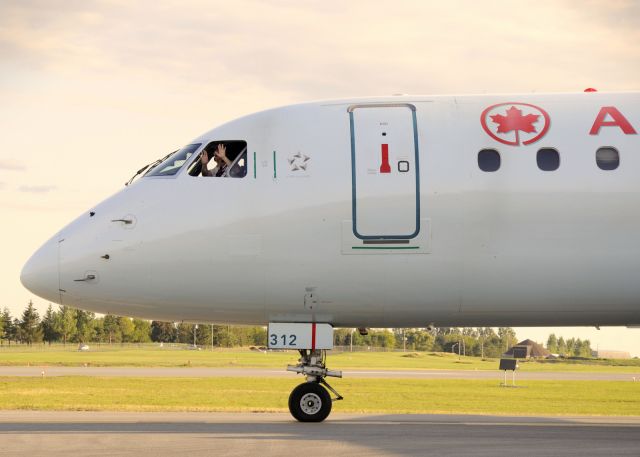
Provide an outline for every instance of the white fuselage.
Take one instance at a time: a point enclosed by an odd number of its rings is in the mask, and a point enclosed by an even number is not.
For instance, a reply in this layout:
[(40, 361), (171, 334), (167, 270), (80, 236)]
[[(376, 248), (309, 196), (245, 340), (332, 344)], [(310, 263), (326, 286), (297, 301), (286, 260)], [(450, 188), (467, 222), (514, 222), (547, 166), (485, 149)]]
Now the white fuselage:
[[(635, 130), (640, 129), (640, 93), (615, 94), (585, 93), (562, 95), (398, 97), (337, 101), (290, 106), (250, 115), (212, 130), (191, 142), (203, 148), (213, 141), (244, 141), (248, 147), (245, 178), (190, 176), (187, 170), (197, 153), (173, 176), (145, 176), (77, 218), (45, 244), (26, 265), (21, 279), (28, 288), (48, 300), (93, 311), (161, 320), (253, 324), (272, 322), (323, 322), (346, 327), (388, 327), (534, 325), (640, 325), (640, 139), (610, 114), (601, 119), (596, 133), (590, 134), (603, 107), (614, 107)], [(541, 148), (554, 148), (561, 157), (556, 171), (540, 171), (536, 155)], [(602, 171), (596, 164), (596, 151), (604, 146), (619, 152), (619, 167)], [(478, 152), (490, 148), (500, 153), (500, 169), (489, 173), (478, 168)], [(500, 124), (491, 116), (506, 115), (512, 106), (535, 117), (522, 124)]]

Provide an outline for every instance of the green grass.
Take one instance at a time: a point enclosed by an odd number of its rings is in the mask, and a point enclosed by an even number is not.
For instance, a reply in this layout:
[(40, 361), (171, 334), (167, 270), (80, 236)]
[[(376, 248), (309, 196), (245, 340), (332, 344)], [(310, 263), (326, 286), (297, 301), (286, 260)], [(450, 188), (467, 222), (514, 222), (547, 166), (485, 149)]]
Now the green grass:
[[(194, 351), (149, 345), (138, 348), (114, 346), (93, 346), (90, 352), (78, 352), (75, 345), (69, 345), (65, 348), (56, 346), (50, 348), (45, 346), (0, 348), (0, 366), (84, 366), (179, 367), (245, 367), (282, 369), (288, 364), (296, 362), (297, 353), (291, 351), (261, 353), (249, 351), (248, 349)], [(459, 359), (457, 355), (445, 353), (413, 352), (353, 352), (333, 353), (329, 352), (329, 367), (336, 369), (402, 369), (413, 370), (432, 369), (495, 370), (499, 364), (497, 359), (482, 360), (477, 357), (463, 357)], [(636, 373), (640, 373), (640, 359), (623, 361), (581, 361), (527, 362), (520, 363), (520, 371), (570, 371)]]
[[(605, 381), (527, 381), (518, 388), (499, 388), (499, 381), (469, 380), (362, 379), (333, 380), (332, 384), (346, 399), (334, 403), (334, 411), (377, 413), (453, 413), (539, 415), (640, 415), (640, 383)], [(286, 411), (288, 396), (294, 386), (302, 381), (301, 377), (292, 375), (291, 379), (275, 378), (257, 379), (247, 378), (104, 378), (82, 377), (28, 378), (0, 378), (0, 409), (57, 410), (162, 411)]]

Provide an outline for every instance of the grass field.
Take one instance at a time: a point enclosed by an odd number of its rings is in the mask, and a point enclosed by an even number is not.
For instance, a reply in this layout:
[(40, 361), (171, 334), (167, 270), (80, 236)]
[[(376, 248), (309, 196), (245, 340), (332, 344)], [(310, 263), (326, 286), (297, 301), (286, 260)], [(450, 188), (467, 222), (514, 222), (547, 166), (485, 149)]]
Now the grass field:
[[(188, 350), (154, 346), (146, 346), (139, 348), (112, 346), (93, 347), (89, 352), (78, 352), (75, 345), (70, 345), (65, 348), (58, 346), (50, 348), (44, 346), (0, 348), (0, 365), (9, 366), (82, 366), (86, 365), (93, 366), (197, 367), (246, 367), (283, 369), (287, 364), (297, 362), (297, 352), (269, 352), (265, 353), (253, 352), (247, 349), (190, 351)], [(351, 352), (333, 353), (329, 352), (329, 367), (336, 369), (407, 369), (411, 370), (432, 369), (495, 370), (499, 364), (497, 359), (482, 360), (477, 357), (460, 357), (449, 353), (385, 352)], [(570, 371), (640, 373), (640, 359), (622, 361), (576, 361), (528, 362), (520, 363), (520, 371)]]
[[(640, 415), (640, 383), (599, 381), (529, 381), (517, 388), (500, 388), (497, 381), (469, 380), (360, 379), (354, 380), (342, 379), (331, 383), (346, 399), (334, 403), (334, 411), (377, 413), (458, 413), (536, 415)], [(83, 377), (37, 378), (6, 378), (0, 378), (0, 409), (59, 410), (162, 411), (287, 411), (287, 400), (292, 388), (303, 379), (295, 376), (290, 379), (212, 378), (179, 379), (159, 378), (105, 378)]]
[[(519, 388), (500, 388), (497, 381), (466, 380), (372, 379), (342, 379), (331, 382), (346, 398), (334, 405), (335, 411), (379, 413), (457, 413), (579, 415), (640, 415), (640, 383), (607, 381), (528, 381)], [(0, 377), (0, 409), (158, 411), (286, 411), (289, 392), (303, 377), (289, 378), (199, 378), (181, 379), (159, 378), (107, 378), (85, 377), (26, 378)], [(93, 347), (89, 352), (78, 352), (74, 346), (60, 347), (0, 347), (0, 365), (63, 366), (82, 366), (209, 367), (249, 367), (282, 369), (297, 360), (296, 352), (254, 352), (247, 349), (192, 351), (169, 347), (147, 346), (137, 348), (114, 346)], [(497, 370), (498, 361), (440, 353), (392, 352), (329, 353), (329, 366), (334, 369), (388, 369), (427, 370), (432, 369)], [(572, 371), (640, 373), (640, 360), (630, 360), (625, 367), (608, 361), (565, 361), (520, 363), (522, 371)]]

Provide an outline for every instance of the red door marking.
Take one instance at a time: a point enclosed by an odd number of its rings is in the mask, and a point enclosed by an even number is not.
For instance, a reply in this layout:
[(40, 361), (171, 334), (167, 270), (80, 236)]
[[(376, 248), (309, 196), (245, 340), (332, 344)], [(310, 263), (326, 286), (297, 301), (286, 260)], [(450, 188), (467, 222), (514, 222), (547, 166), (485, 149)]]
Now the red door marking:
[(391, 172), (391, 168), (389, 162), (388, 144), (382, 144), (382, 162), (380, 168), (380, 173), (389, 173)]
[(312, 340), (311, 342), (312, 350), (315, 350), (316, 342), (316, 323), (312, 323)]

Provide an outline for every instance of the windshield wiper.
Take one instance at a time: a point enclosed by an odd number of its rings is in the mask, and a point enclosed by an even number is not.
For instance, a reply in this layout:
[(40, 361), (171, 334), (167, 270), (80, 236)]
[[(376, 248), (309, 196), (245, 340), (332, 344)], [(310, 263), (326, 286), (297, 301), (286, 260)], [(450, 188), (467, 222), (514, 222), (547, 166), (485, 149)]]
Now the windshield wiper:
[(147, 173), (153, 169), (156, 166), (165, 160), (177, 151), (173, 151), (165, 156), (150, 163), (144, 166), (137, 171), (125, 184), (125, 186), (127, 186), (131, 184), (135, 178), (141, 174), (147, 169)]
[(125, 184), (125, 186), (127, 186), (131, 184), (135, 178), (150, 167), (155, 165), (160, 162), (157, 160), (147, 165), (146, 165), (137, 171)]

